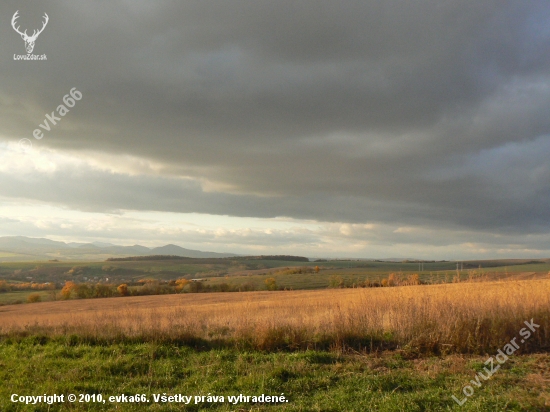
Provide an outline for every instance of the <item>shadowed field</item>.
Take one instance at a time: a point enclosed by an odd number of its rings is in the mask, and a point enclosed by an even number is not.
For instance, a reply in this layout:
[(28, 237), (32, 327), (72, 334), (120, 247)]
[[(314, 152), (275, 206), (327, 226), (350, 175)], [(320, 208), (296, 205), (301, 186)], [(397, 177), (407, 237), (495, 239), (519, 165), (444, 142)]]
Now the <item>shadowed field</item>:
[[(546, 354), (515, 355), (488, 381), (484, 383), (460, 408), (451, 397), (463, 398), (462, 387), (470, 381), (477, 370), (482, 371), (486, 356), (468, 355), (406, 359), (397, 352), (361, 355), (313, 351), (273, 353), (227, 349), (203, 351), (171, 344), (139, 343), (119, 343), (107, 345), (71, 344), (69, 338), (39, 343), (31, 337), (16, 342), (0, 344), (0, 410), (25, 412), (69, 410), (74, 411), (207, 411), (255, 411), (302, 412), (306, 411), (385, 412), (440, 412), (454, 410), (464, 412), (495, 411), (527, 411), (540, 412), (550, 410), (550, 394), (548, 390), (550, 375), (550, 356)], [(10, 403), (10, 395), (15, 394), (74, 393), (102, 394), (104, 398), (123, 393), (128, 395), (145, 394), (150, 403), (77, 403), (61, 405), (24, 405)], [(168, 403), (153, 403), (153, 394), (216, 395), (260, 394), (285, 395), (290, 402), (277, 404), (229, 403), (180, 404)]]
[(267, 292), (192, 294), (65, 301), (0, 307), (0, 334), (5, 337), (36, 335), (50, 336), (73, 335), (84, 340), (181, 342), (200, 347), (231, 347), (268, 350), (330, 349), (350, 349), (370, 351), (399, 348), (414, 355), (421, 353), (483, 353), (500, 347), (518, 334), (525, 320), (533, 319), (541, 327), (521, 348), (523, 353), (547, 350), (550, 345), (550, 280), (539, 280), (451, 284), (386, 288)]

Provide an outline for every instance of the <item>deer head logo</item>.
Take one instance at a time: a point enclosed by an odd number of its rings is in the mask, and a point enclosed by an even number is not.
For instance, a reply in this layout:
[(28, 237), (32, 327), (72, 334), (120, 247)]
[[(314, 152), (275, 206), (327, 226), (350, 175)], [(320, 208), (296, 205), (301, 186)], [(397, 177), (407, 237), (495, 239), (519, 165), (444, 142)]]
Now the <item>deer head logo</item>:
[(22, 33), (19, 29), (19, 26), (16, 27), (16, 21), (19, 17), (19, 11), (15, 11), (17, 12), (13, 15), (12, 22), (12, 26), (16, 32), (20, 34), (22, 38), (25, 42), (25, 47), (28, 54), (32, 53), (34, 48), (36, 39), (46, 26), (49, 20), (48, 14), (44, 13), (44, 18), (45, 20), (41, 29), (39, 30), (34, 30), (33, 35), (28, 37), (26, 30)]

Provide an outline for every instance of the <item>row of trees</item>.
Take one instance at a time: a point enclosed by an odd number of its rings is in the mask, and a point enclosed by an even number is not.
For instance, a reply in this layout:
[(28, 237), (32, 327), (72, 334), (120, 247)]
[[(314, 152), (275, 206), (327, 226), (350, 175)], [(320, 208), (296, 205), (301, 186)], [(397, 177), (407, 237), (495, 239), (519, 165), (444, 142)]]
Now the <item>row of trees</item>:
[(71, 281), (67, 281), (61, 291), (61, 299), (68, 299), (74, 297), (82, 299), (87, 298), (97, 298), (112, 297), (117, 295), (116, 289), (112, 285), (98, 284), (90, 284), (84, 283), (78, 284)]
[(289, 267), (274, 272), (274, 274), (279, 275), (285, 275), (302, 274), (319, 273), (320, 269), (319, 266), (312, 267), (306, 266), (302, 266), (304, 267), (293, 267), (289, 268)]
[(378, 281), (373, 281), (368, 278), (363, 281), (356, 278), (351, 278), (345, 279), (341, 276), (337, 275), (331, 276), (329, 280), (329, 288), (357, 288), (380, 287), (409, 286), (416, 285), (420, 285), (423, 283), (418, 274), (411, 274), (405, 277), (400, 276), (394, 273), (390, 273), (387, 278), (384, 278)]
[(177, 281), (173, 283), (162, 283), (158, 281), (152, 281), (145, 283), (141, 286), (137, 287), (130, 287), (126, 284), (115, 285), (103, 284), (76, 283), (72, 281), (67, 281), (61, 291), (61, 299), (77, 298), (81, 299), (90, 298), (101, 298), (119, 296), (131, 296), (152, 295), (171, 294), (180, 292), (187, 280), (184, 281)]
[(0, 292), (20, 291), (25, 290), (51, 290), (55, 289), (55, 284), (50, 282), (46, 283), (24, 282), (25, 283), (17, 282), (9, 282), (4, 280), (0, 280)]
[[(213, 285), (199, 281), (195, 282), (184, 279), (180, 279), (174, 281), (164, 282), (153, 280), (142, 283), (142, 286), (130, 286), (126, 283), (118, 285), (80, 283), (76, 283), (72, 281), (67, 281), (61, 290), (60, 295), (61, 299), (68, 299), (75, 298), (79, 299), (92, 298), (99, 298), (121, 296), (132, 296), (155, 295), (182, 293), (232, 292), (254, 291), (259, 289), (254, 283), (248, 282), (240, 285), (234, 284), (222, 283)], [(265, 281), (267, 290), (277, 290), (278, 288), (274, 278), (269, 278)]]

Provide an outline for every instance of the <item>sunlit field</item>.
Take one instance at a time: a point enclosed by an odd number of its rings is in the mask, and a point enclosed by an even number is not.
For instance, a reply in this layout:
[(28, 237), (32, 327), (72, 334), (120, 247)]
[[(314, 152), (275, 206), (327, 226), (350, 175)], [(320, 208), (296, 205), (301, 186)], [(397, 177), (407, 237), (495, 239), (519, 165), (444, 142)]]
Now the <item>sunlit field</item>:
[(471, 283), (418, 286), (357, 289), (334, 289), (314, 291), (293, 291), (189, 294), (50, 302), (0, 307), (0, 332), (4, 337), (32, 335), (50, 336), (73, 335), (80, 340), (129, 340), (168, 342), (177, 341), (200, 347), (231, 347), (270, 350), (289, 350), (320, 349), (368, 351), (399, 349), (413, 354), (428, 353), (480, 353), (500, 347), (518, 332), (525, 320), (534, 319), (541, 329), (521, 348), (524, 353), (548, 348), (550, 324), (550, 280), (541, 280)]

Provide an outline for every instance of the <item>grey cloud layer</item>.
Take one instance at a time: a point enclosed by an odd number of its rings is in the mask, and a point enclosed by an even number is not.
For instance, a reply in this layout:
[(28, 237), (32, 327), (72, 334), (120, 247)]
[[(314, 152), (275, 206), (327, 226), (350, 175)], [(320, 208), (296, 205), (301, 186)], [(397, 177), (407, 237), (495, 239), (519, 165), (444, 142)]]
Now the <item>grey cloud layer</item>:
[[(13, 178), (3, 177), (2, 196), (33, 198), (97, 210), (122, 208), (186, 211), (261, 217), (281, 216), (347, 222), (374, 221), (470, 228), (500, 232), (548, 232), (550, 220), (550, 171), (545, 154), (550, 147), (550, 3), (546, 1), (324, 1), (206, 1), (119, 2), (49, 1), (26, 7), (15, 1), (1, 3), (2, 35), (6, 40), (0, 45), (0, 133), (11, 138), (29, 137), (46, 112), (52, 112), (71, 87), (77, 86), (85, 97), (40, 144), (63, 150), (93, 150), (148, 158), (164, 164), (163, 175), (128, 179), (81, 169), (78, 180), (65, 176), (47, 193), (37, 184), (15, 184)], [(50, 15), (50, 23), (37, 42), (35, 53), (48, 53), (48, 61), (41, 64), (24, 64), (10, 60), (13, 53), (22, 53), (22, 42), (7, 23), (17, 8), (28, 25), (37, 24), (44, 10)], [(231, 193), (208, 193), (176, 176), (204, 179), (232, 187)]]

